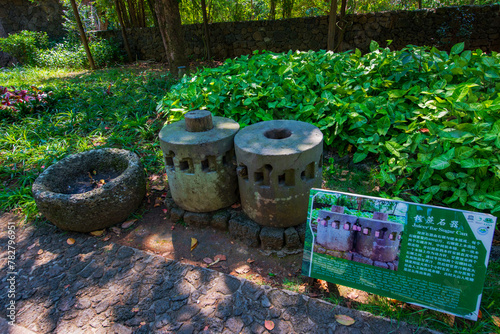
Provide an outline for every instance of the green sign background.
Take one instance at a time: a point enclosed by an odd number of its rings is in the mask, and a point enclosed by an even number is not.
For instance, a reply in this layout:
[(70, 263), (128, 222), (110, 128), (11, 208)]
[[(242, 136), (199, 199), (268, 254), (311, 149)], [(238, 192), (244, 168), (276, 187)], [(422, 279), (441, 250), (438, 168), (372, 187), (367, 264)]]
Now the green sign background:
[[(477, 320), (490, 250), (497, 217), (480, 213), (445, 208), (336, 192), (312, 188), (310, 195), (309, 210), (309, 218), (306, 234), (302, 271), (304, 275), (343, 285), (452, 314), (472, 320)], [(312, 228), (313, 216), (313, 204), (318, 195), (340, 195), (345, 198), (379, 200), (385, 203), (390, 202), (405, 203), (408, 207), (406, 214), (406, 223), (400, 245), (399, 261), (396, 271), (320, 253), (314, 252), (315, 234)]]

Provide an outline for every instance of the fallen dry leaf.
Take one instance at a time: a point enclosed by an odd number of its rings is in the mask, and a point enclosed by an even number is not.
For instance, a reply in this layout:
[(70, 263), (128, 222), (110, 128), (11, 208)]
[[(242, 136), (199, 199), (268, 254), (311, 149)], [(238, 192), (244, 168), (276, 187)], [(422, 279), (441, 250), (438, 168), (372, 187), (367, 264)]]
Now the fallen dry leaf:
[(500, 327), (500, 317), (493, 315), (492, 316), (492, 320), (494, 324), (498, 327)]
[(171, 228), (171, 230), (174, 230), (175, 229), (175, 225), (172, 225)]
[(265, 320), (265, 324), (264, 325), (267, 330), (273, 330), (275, 326), (274, 322), (270, 320)]
[(36, 245), (37, 244), (34, 244), (30, 245), (27, 249), (29, 250), (35, 247)]
[(214, 257), (214, 260), (225, 261), (226, 261), (226, 256), (221, 254), (217, 255)]
[(208, 264), (212, 263), (214, 261), (210, 258), (207, 257), (203, 259), (204, 262)]
[(242, 205), (240, 203), (236, 203), (232, 205), (231, 204), (231, 208), (236, 209), (240, 207)]
[(121, 229), (117, 227), (111, 227), (111, 230), (116, 234), (119, 236), (121, 233)]
[(163, 191), (165, 189), (165, 185), (154, 185), (150, 188), (153, 190), (159, 191)]
[(141, 322), (140, 323), (141, 327), (142, 326), (146, 325), (146, 323), (147, 322), (143, 321)]
[(72, 245), (76, 242), (75, 239), (71, 238), (68, 238), (67, 241), (68, 244), (71, 245)]
[(163, 201), (161, 197), (157, 197), (155, 200), (154, 207), (159, 207), (163, 202)]
[(256, 261), (254, 260), (249, 258), (249, 260), (248, 258), (246, 262), (250, 264)]
[(44, 251), (41, 249), (39, 250), (38, 250), (37, 254), (39, 255), (43, 254)]
[(120, 226), (124, 229), (125, 229), (133, 225), (137, 220), (138, 219), (131, 219), (126, 221)]
[(139, 308), (138, 307), (134, 307), (134, 309), (133, 307), (131, 311), (137, 313), (135, 312), (139, 312)]
[(341, 324), (347, 326), (349, 326), (355, 323), (355, 320), (352, 318), (348, 316), (344, 315), (335, 315), (336, 321)]
[(163, 211), (163, 212), (165, 215), (168, 211), (168, 209), (164, 208)]
[(192, 251), (196, 248), (198, 244), (198, 240), (195, 238), (191, 238), (191, 251)]
[(90, 232), (90, 235), (95, 236), (102, 236), (105, 231), (104, 229), (102, 230), (94, 231)]
[(107, 241), (111, 239), (111, 237), (112, 236), (108, 235), (101, 240), (106, 241)]
[(250, 271), (250, 267), (247, 265), (243, 265), (235, 269), (235, 272), (239, 274), (249, 273), (248, 272)]

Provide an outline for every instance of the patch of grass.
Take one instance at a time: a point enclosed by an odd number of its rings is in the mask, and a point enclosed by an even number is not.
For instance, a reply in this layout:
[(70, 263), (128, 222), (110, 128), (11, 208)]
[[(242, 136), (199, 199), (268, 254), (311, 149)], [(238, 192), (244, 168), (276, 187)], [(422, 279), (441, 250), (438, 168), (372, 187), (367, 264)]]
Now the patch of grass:
[(17, 67), (0, 71), (0, 81), (5, 86), (14, 86), (20, 89), (36, 86), (45, 91), (53, 91), (52, 101), (45, 110), (24, 117), (13, 122), (5, 119), (0, 120), (0, 130), (3, 135), (0, 138), (0, 210), (21, 210), (30, 219), (36, 216), (37, 212), (31, 193), (31, 187), (35, 179), (44, 169), (68, 155), (96, 148), (111, 147), (127, 149), (139, 154), (147, 174), (163, 173), (162, 153), (156, 137), (164, 123), (156, 115), (156, 106), (158, 102), (175, 81), (169, 73), (158, 67), (141, 68), (139, 65), (129, 67), (111, 68), (90, 72), (86, 71), (74, 72), (70, 70), (54, 69), (41, 69)]
[(302, 281), (301, 281), (297, 279), (289, 279), (285, 277), (282, 282), (282, 287), (285, 289), (296, 292), (299, 292), (300, 290), (301, 285), (303, 284)]

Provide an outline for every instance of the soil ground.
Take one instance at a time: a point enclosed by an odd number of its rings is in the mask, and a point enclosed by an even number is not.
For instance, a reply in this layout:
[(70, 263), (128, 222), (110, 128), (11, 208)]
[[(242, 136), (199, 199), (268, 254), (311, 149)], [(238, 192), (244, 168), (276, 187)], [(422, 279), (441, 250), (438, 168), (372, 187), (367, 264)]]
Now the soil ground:
[[(278, 258), (276, 252), (270, 254), (258, 248), (249, 247), (239, 241), (231, 239), (228, 232), (216, 230), (210, 227), (204, 228), (190, 227), (182, 223), (176, 223), (167, 218), (168, 212), (161, 199), (163, 192), (152, 191), (143, 205), (143, 215), (128, 228), (112, 228), (106, 231), (101, 237), (116, 243), (155, 253), (170, 259), (202, 267), (208, 267), (221, 272), (248, 279), (256, 283), (285, 288), (314, 297), (329, 297), (328, 282), (316, 280), (313, 281), (301, 274), (302, 252)], [(352, 302), (365, 302), (368, 293), (350, 288), (339, 286), (340, 296), (348, 299), (342, 305), (350, 306)], [(192, 237), (198, 241), (195, 248), (191, 250)], [(225, 259), (213, 264), (219, 257)]]

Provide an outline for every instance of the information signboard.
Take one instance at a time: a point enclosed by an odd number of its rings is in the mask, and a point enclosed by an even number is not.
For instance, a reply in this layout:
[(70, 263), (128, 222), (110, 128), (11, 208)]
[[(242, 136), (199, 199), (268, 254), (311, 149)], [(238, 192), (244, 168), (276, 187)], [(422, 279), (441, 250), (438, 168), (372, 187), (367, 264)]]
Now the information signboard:
[(309, 212), (302, 268), (303, 275), (347, 286), (477, 321), (486, 271), (497, 217), (486, 214), (447, 208), (317, 189), (312, 189), (310, 193)]

